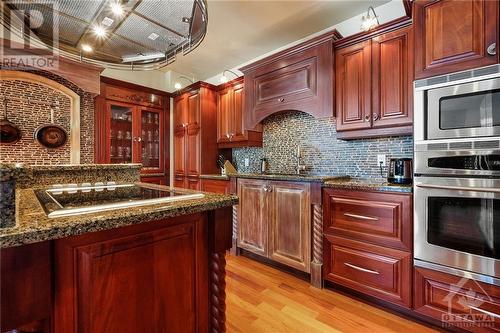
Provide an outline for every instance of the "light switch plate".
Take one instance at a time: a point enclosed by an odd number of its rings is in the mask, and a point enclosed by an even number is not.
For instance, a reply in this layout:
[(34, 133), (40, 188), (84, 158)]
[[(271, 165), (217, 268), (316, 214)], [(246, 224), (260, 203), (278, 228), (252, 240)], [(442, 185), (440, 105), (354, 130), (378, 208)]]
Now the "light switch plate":
[(249, 158), (245, 158), (244, 161), (244, 163), (245, 167), (249, 167)]

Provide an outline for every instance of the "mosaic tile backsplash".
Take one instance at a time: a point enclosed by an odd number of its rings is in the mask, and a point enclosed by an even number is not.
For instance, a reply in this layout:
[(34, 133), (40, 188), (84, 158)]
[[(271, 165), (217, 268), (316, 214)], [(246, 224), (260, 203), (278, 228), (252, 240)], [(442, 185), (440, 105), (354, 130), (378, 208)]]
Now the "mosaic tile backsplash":
[[(263, 121), (263, 148), (233, 148), (233, 162), (239, 172), (260, 172), (260, 159), (266, 157), (269, 162), (269, 172), (274, 173), (295, 173), (297, 163), (296, 154), (298, 145), (303, 152), (301, 162), (306, 165), (307, 173), (314, 175), (348, 175), (352, 177), (383, 179), (387, 178), (387, 166), (390, 158), (405, 157), (413, 157), (413, 141), (411, 136), (404, 136), (346, 141), (337, 139), (337, 135), (334, 118), (317, 119), (305, 113), (294, 111), (270, 116)], [(385, 154), (387, 160), (381, 174), (380, 168), (377, 164), (377, 154)], [(245, 158), (249, 159), (250, 165), (245, 168)]]

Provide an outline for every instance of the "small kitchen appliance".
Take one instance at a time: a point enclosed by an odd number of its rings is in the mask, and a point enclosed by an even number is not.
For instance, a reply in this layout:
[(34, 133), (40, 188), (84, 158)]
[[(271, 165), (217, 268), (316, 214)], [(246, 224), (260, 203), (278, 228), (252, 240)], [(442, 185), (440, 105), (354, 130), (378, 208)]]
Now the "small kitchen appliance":
[(411, 184), (412, 182), (413, 167), (412, 166), (412, 158), (393, 158), (390, 159), (388, 175), (388, 182), (394, 184)]

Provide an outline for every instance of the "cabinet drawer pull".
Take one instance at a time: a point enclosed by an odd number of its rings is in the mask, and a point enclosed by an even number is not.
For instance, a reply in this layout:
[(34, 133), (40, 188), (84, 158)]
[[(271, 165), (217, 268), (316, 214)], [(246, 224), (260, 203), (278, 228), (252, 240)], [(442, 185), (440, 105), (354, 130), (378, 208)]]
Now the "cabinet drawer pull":
[(491, 316), (495, 318), (499, 318), (500, 320), (500, 315), (486, 310), (484, 310), (478, 307), (470, 306), (469, 307), (469, 308), (485, 314)]
[(487, 48), (487, 51), (488, 55), (495, 56), (497, 52), (496, 51), (496, 43), (494, 43), (490, 44)]
[(380, 220), (378, 218), (366, 216), (360, 215), (349, 213), (344, 213), (344, 216), (351, 217), (351, 218), (355, 218), (365, 220), (376, 221)]
[(376, 114), (373, 114), (373, 120), (376, 121), (380, 118), (379, 117), (378, 114), (374, 113)]
[(372, 274), (376, 274), (376, 275), (380, 274), (379, 272), (363, 268), (352, 264), (346, 263), (343, 264), (351, 268), (364, 272)]
[(284, 98), (279, 98), (278, 101), (280, 102), (284, 102)]
[(365, 122), (369, 122), (371, 118), (371, 116), (370, 115), (366, 115), (365, 118)]

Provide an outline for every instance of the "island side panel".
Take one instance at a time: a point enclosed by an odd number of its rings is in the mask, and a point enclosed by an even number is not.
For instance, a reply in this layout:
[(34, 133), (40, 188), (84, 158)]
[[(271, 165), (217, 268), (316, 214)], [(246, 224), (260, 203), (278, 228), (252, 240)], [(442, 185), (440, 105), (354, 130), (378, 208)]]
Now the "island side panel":
[(208, 332), (208, 281), (208, 260), (209, 256), (207, 218), (207, 213), (184, 216), (143, 224), (67, 238), (55, 241), (56, 274), (55, 272), (55, 333), (64, 332), (119, 332), (123, 333), (165, 331), (172, 332)]

